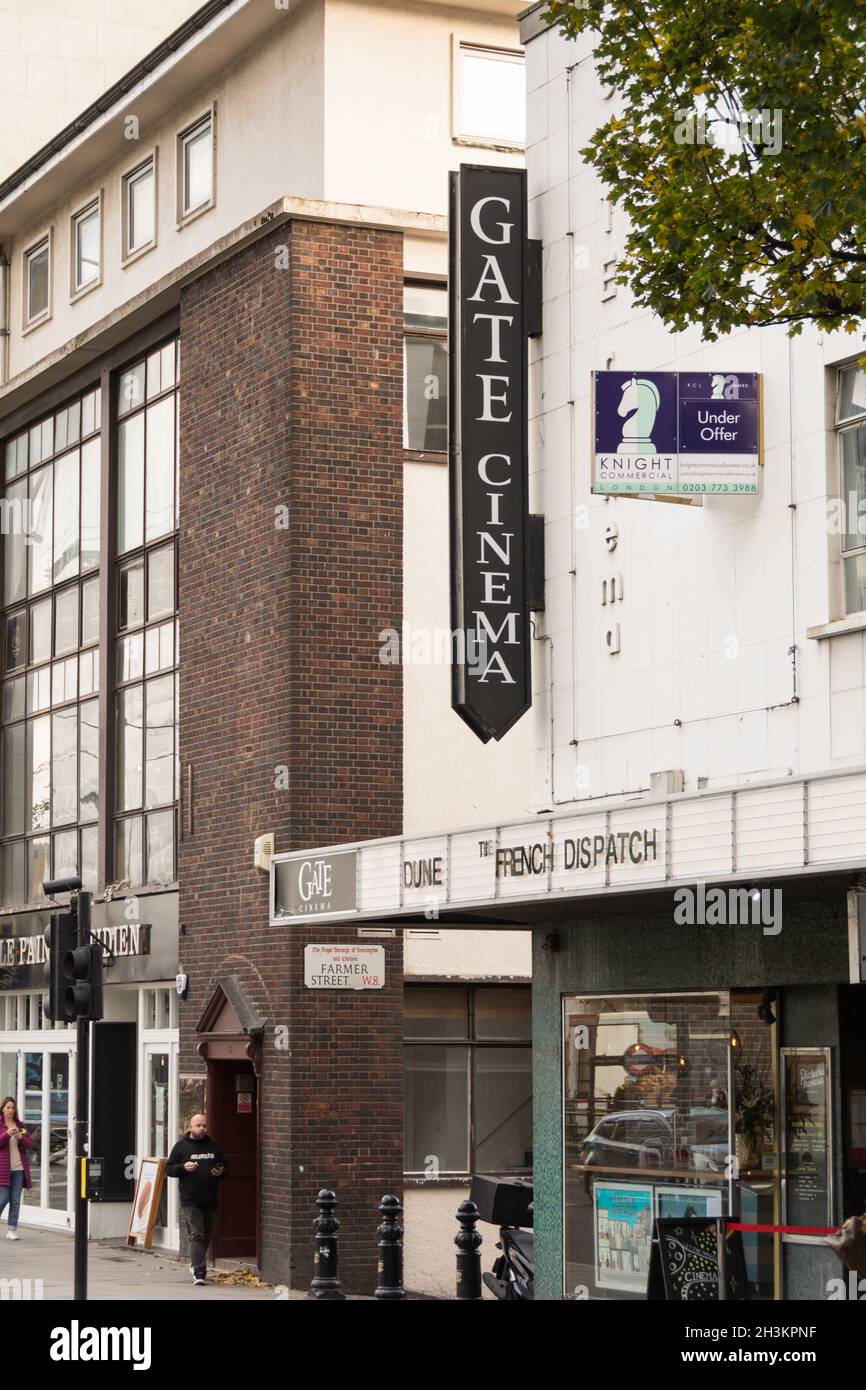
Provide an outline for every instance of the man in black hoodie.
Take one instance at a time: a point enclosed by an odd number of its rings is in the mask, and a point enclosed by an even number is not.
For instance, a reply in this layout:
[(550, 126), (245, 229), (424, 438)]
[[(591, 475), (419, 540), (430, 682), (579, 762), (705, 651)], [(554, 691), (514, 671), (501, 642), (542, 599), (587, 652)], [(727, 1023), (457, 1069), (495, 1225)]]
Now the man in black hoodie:
[(208, 1135), (206, 1115), (193, 1115), (188, 1133), (174, 1145), (166, 1164), (166, 1176), (179, 1179), (180, 1209), (180, 1226), (188, 1240), (191, 1262), (190, 1269), (195, 1285), (204, 1285), (206, 1280), (206, 1253), (212, 1239), (216, 1222), (219, 1182), (228, 1175), (229, 1165), (219, 1145)]

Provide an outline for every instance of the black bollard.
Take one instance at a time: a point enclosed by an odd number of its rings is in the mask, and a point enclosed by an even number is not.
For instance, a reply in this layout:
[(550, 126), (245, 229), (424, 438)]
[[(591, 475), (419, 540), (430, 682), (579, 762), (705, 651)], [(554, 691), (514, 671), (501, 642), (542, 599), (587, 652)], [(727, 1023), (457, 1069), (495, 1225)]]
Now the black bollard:
[(405, 1291), (403, 1287), (403, 1227), (401, 1223), (402, 1207), (398, 1197), (386, 1194), (378, 1207), (382, 1223), (378, 1226), (379, 1244), (378, 1277), (379, 1281), (374, 1295), (376, 1299), (397, 1300), (405, 1298)]
[(456, 1214), (461, 1228), (454, 1238), (454, 1243), (458, 1248), (456, 1282), (456, 1300), (480, 1300), (482, 1296), (481, 1261), (479, 1250), (482, 1243), (482, 1235), (474, 1228), (479, 1219), (479, 1210), (474, 1202), (467, 1200), (461, 1203)]
[(322, 1189), (317, 1198), (319, 1213), (315, 1220), (316, 1246), (314, 1257), (315, 1274), (306, 1298), (321, 1300), (344, 1300), (345, 1296), (337, 1272), (337, 1237), (340, 1227), (340, 1220), (335, 1216), (336, 1198), (333, 1191)]

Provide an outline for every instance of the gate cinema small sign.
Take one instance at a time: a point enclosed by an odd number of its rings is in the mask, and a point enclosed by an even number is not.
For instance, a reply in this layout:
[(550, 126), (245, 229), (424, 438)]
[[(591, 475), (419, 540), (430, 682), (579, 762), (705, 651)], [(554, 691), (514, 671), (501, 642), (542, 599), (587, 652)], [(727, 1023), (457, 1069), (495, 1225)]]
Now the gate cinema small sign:
[(272, 920), (285, 916), (308, 916), (325, 917), (330, 915), (351, 913), (357, 909), (356, 878), (357, 855), (355, 851), (334, 852), (323, 850), (295, 859), (275, 862), (272, 877), (273, 893)]
[(527, 370), (526, 317), (526, 171), (463, 165), (450, 179), (450, 335), (451, 347), (449, 423), (452, 591), (452, 626), (457, 637), (452, 675), (452, 705), (482, 741), (501, 738), (531, 705), (528, 606)]

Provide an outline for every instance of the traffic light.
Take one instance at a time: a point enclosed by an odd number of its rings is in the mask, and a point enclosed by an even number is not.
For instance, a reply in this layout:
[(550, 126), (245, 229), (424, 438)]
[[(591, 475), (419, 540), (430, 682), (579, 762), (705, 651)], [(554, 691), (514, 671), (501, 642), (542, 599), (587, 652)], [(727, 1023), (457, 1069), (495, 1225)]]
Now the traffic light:
[(65, 953), (63, 960), (65, 1017), (70, 1021), (76, 1019), (98, 1020), (103, 1018), (103, 974), (102, 959), (103, 949), (101, 943), (92, 943), (84, 946), (76, 946)]
[(65, 1003), (67, 982), (64, 967), (65, 957), (75, 948), (77, 937), (77, 918), (71, 914), (52, 914), (49, 925), (44, 934), (50, 958), (44, 967), (44, 978), (48, 988), (48, 998), (42, 1003), (45, 1017), (54, 1021), (68, 1021)]

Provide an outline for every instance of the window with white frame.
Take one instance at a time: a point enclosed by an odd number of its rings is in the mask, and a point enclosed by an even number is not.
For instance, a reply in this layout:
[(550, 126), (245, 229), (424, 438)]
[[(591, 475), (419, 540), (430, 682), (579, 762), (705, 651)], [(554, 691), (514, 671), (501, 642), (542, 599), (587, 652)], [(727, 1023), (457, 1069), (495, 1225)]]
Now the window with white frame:
[(48, 317), (50, 313), (50, 237), (47, 236), (24, 253), (24, 326), (28, 327)]
[(214, 200), (214, 112), (210, 111), (193, 125), (178, 135), (178, 171), (179, 197), (178, 216), (181, 221), (195, 213), (211, 206)]
[(845, 612), (849, 614), (866, 611), (866, 371), (855, 364), (839, 370), (838, 381), (836, 418), (839, 447), (841, 488), (844, 507), (845, 529), (842, 535), (842, 554), (845, 590)]
[(525, 78), (524, 55), (520, 52), (459, 43), (455, 53), (456, 68), (454, 86), (456, 103), (454, 136), (465, 141), (477, 140), (487, 143), (498, 143), (520, 147), (525, 143)]
[(72, 277), (71, 293), (75, 295), (98, 284), (100, 279), (101, 207), (98, 198), (73, 216), (71, 240), (72, 254)]
[(156, 178), (155, 155), (151, 155), (146, 161), (124, 176), (122, 183), (123, 258), (127, 259), (154, 245), (156, 241)]

